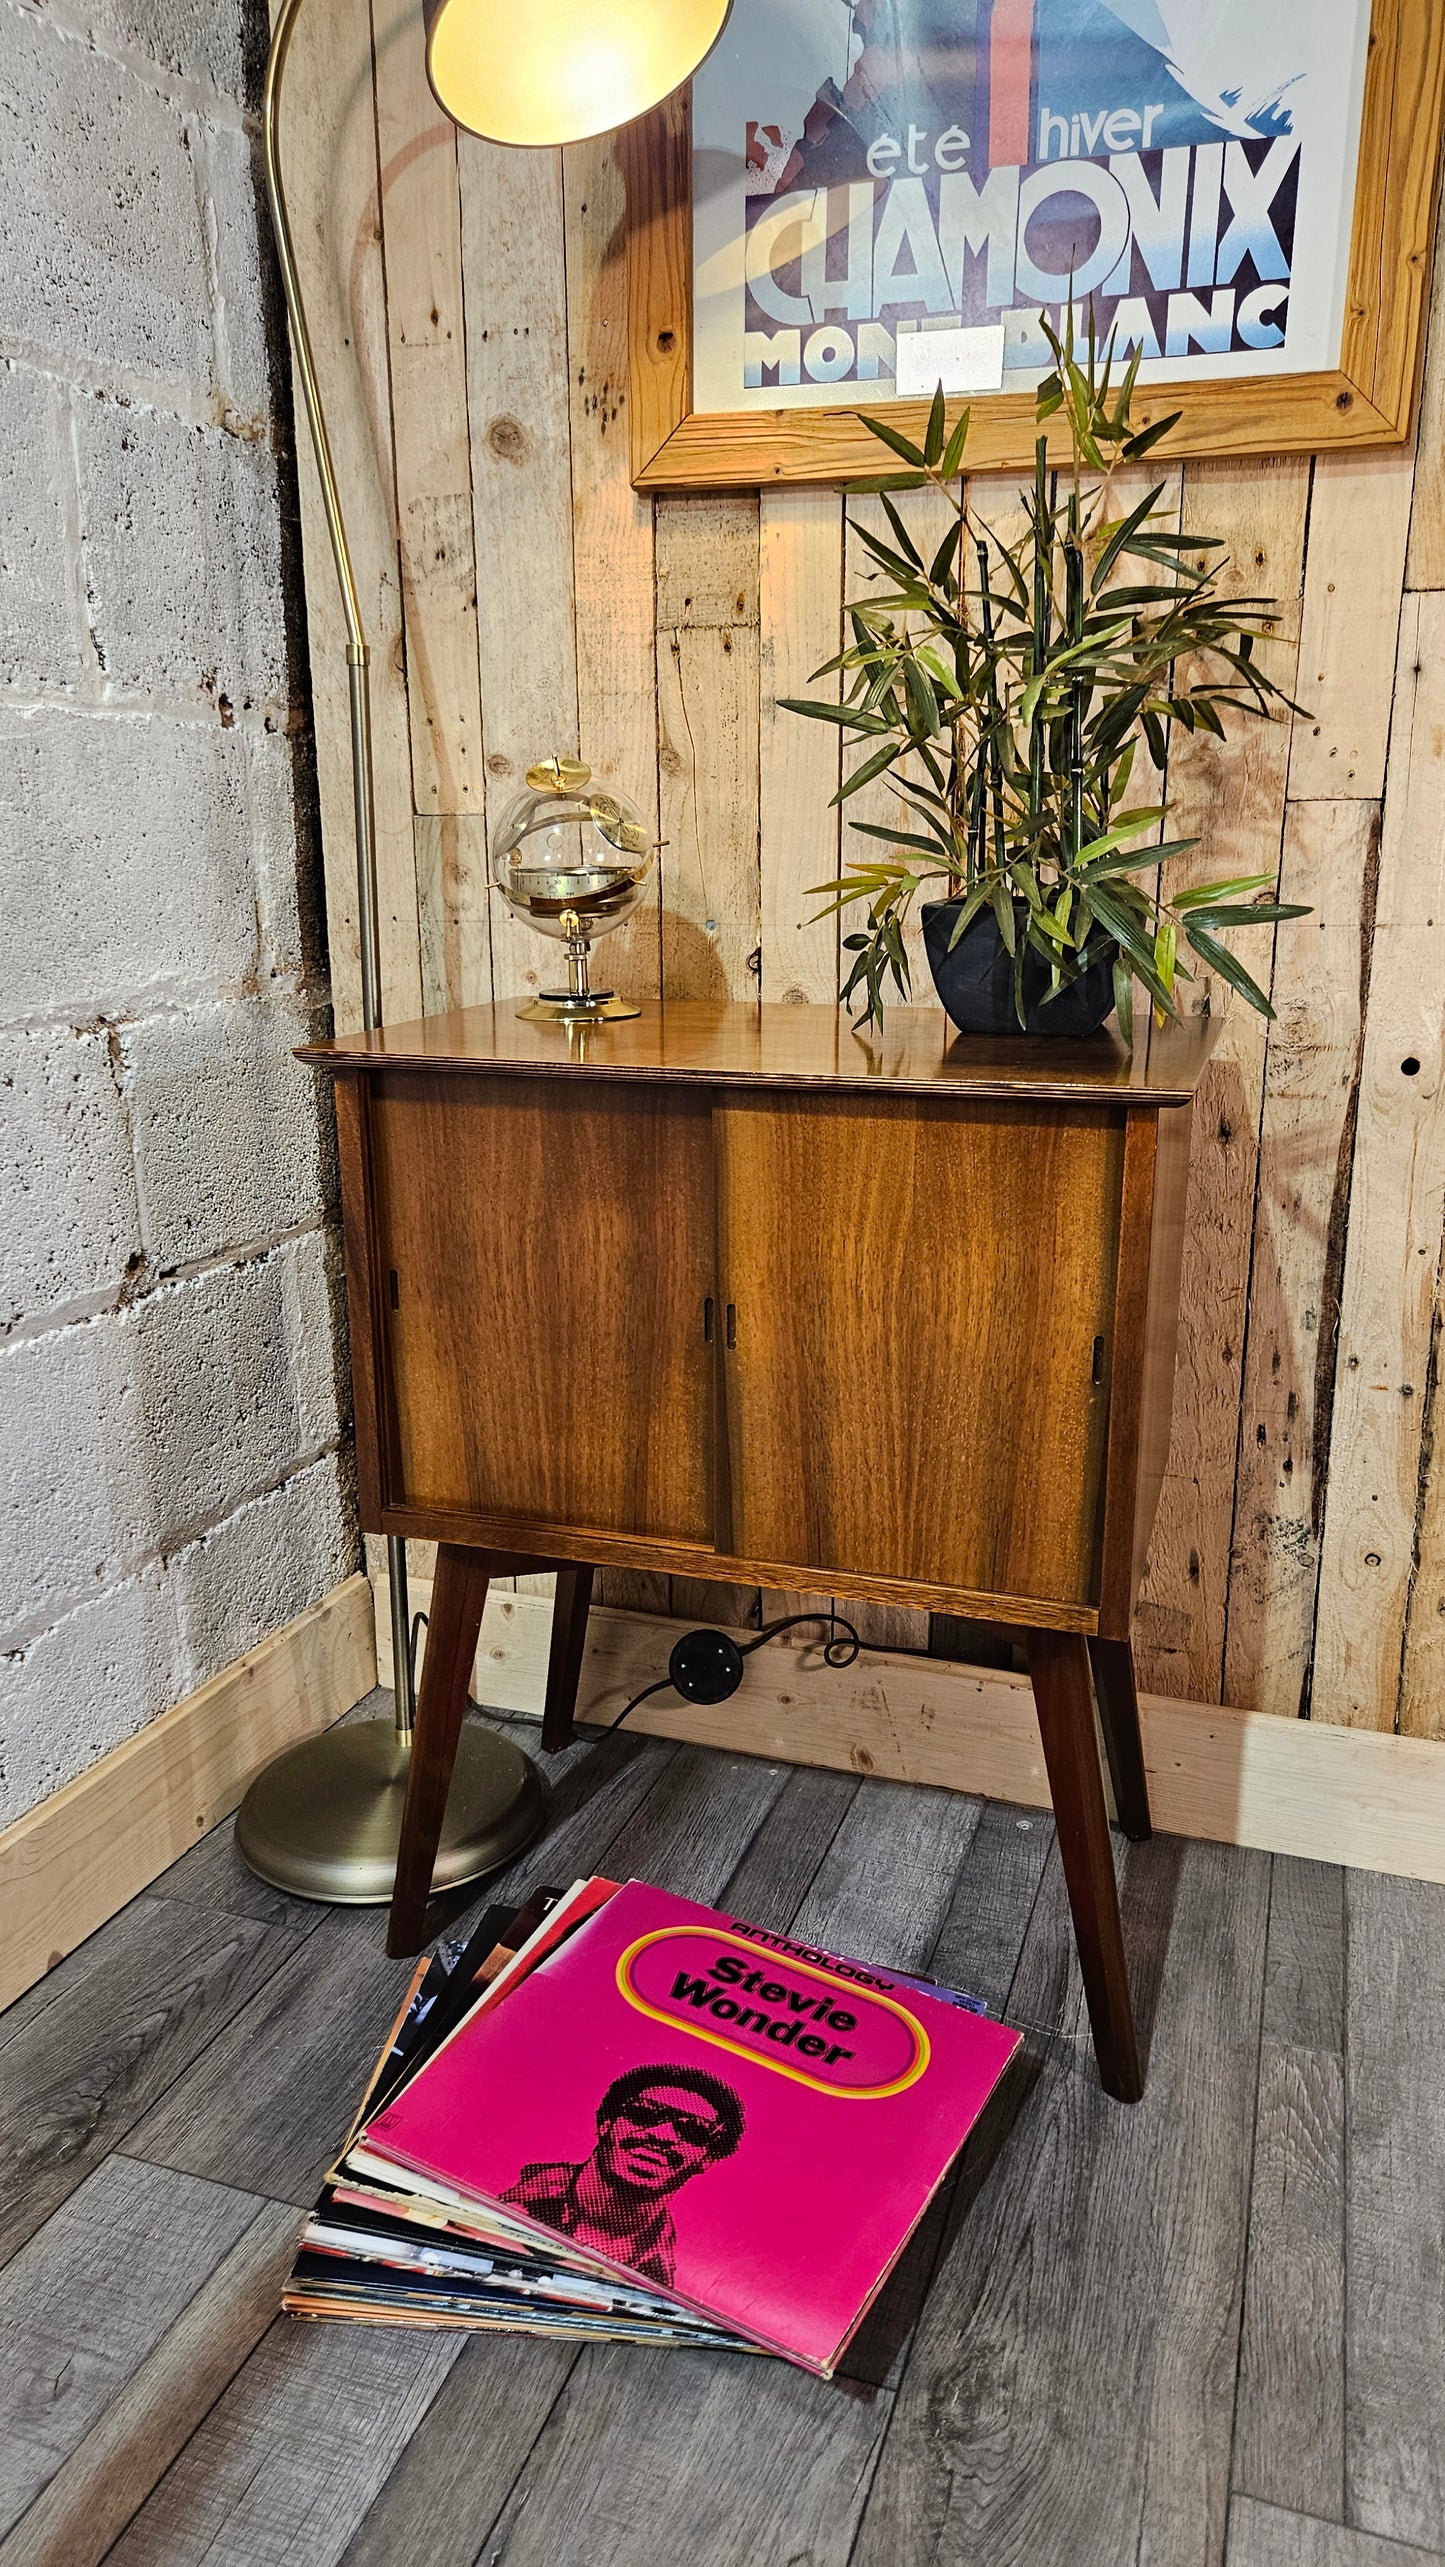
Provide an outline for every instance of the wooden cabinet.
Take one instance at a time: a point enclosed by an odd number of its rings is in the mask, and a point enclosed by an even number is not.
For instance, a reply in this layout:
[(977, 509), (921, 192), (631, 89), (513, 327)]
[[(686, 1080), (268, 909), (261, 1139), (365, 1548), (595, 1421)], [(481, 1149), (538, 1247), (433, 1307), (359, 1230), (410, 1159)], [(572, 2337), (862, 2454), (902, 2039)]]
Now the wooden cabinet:
[[(1024, 1627), (1105, 2082), (1122, 2095), (1139, 2087), (1094, 1730), (1096, 1691), (1121, 1821), (1148, 1833), (1128, 1626), (1165, 1459), (1190, 1100), (1214, 1031), (1205, 1019), (1148, 1036), (1132, 1059), (1107, 1034), (1084, 1044), (957, 1041), (936, 1010), (901, 1010), (877, 1039), (818, 1009), (675, 1005), (570, 1034), (491, 1007), (309, 1049), (336, 1076), (363, 1518), (369, 1530), (436, 1538), (452, 1669), (468, 1664), (466, 1623), (481, 1613), (488, 1559), (565, 1566), (547, 1744), (567, 1736), (592, 1568), (606, 1562), (913, 1603)], [(397, 1949), (416, 1942), (434, 1850), (419, 1827), (405, 1840), (392, 1933)], [(412, 1779), (456, 1720), (423, 1683)]]
[(553, 1082), (391, 1073), (373, 1083), (368, 1111), (385, 1353), (384, 1384), (394, 1419), (392, 1495), (410, 1508), (445, 1517), (575, 1528), (709, 1546), (714, 1542), (714, 1361), (705, 1337), (705, 1302), (715, 1291), (711, 1120), (705, 1094), (592, 1085), (559, 1113)]
[[(839, 1571), (1009, 1600), (1027, 1620), (1042, 1603), (1088, 1605), (1095, 1598), (1124, 1118), (1006, 1103), (758, 1093), (716, 1109), (720, 1294), (736, 1315), (724, 1352), (728, 1549), (791, 1562), (803, 1573), (788, 1583), (817, 1588)], [(1021, 1432), (1033, 1439), (1029, 1468), (1019, 1469)]]

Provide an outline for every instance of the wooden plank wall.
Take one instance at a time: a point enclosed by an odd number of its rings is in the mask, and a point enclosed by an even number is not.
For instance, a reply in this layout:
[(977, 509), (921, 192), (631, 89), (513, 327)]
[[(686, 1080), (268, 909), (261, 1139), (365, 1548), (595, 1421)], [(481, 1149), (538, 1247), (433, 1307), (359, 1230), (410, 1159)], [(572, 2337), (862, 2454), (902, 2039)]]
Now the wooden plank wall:
[[(622, 180), (612, 143), (512, 155), (455, 135), (426, 90), (417, 0), (372, 0), (371, 47), (352, 0), (314, 0), (296, 40), (286, 146), (375, 649), (386, 998), (393, 1016), (522, 991), (537, 980), (538, 943), (485, 895), (485, 837), (537, 755), (578, 748), (637, 799), (665, 842), (656, 899), (615, 941), (607, 960), (633, 990), (834, 1004), (836, 930), (809, 921), (803, 893), (837, 865), (836, 743), (774, 708), (835, 648), (855, 556), (838, 495), (817, 489), (642, 500), (628, 486)], [(1280, 601), (1272, 664), (1307, 710), (1224, 751), (1202, 739), (1177, 755), (1171, 785), (1210, 872), (1270, 871), (1313, 912), (1249, 958), (1273, 988), (1274, 1026), (1235, 1006), (1198, 1112), (1174, 1444), (1138, 1627), (1142, 1683), (1176, 1697), (1445, 1738), (1445, 1478), (1436, 1365), (1445, 1184), (1445, 261), (1435, 287), (1418, 452), (1186, 465), (1176, 480), (1183, 528), (1228, 539), (1236, 586)], [(355, 1022), (357, 981), (339, 628), (308, 458), (301, 459), (337, 1022)], [(618, 1576), (610, 1600), (737, 1622), (758, 1618), (758, 1597)], [(880, 1613), (866, 1635), (894, 1647), (927, 1644), (924, 1617)]]

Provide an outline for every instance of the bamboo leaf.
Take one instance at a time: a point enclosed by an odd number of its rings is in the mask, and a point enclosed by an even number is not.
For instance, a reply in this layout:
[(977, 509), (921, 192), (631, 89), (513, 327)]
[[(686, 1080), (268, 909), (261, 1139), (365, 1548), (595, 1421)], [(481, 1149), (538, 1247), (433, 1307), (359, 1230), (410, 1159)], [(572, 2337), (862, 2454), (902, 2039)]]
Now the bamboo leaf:
[(1209, 928), (1262, 925), (1311, 914), (1309, 906), (1304, 904), (1259, 903), (1251, 904), (1195, 907), (1189, 914), (1191, 924)]
[(928, 575), (931, 585), (938, 586), (950, 575), (963, 533), (963, 521), (960, 516), (950, 526), (930, 566)]
[(910, 655), (904, 660), (903, 673), (905, 692), (908, 702), (912, 727), (925, 735), (934, 734), (940, 727), (939, 707), (931, 683), (915, 657)]
[(1239, 877), (1185, 889), (1172, 896), (1170, 905), (1177, 912), (1183, 913), (1267, 887), (1275, 880), (1273, 874), (1258, 874), (1248, 877)]
[(1129, 462), (1140, 460), (1176, 426), (1183, 413), (1174, 413), (1158, 421), (1129, 438), (1122, 447), (1122, 459)]
[(891, 742), (862, 762), (832, 798), (833, 804), (838, 804), (855, 793), (894, 763), (908, 745), (905, 739)]
[(923, 566), (922, 559), (897, 509), (885, 494), (882, 502), (885, 513), (893, 530), (901, 554), (922, 572)]
[(1275, 1012), (1266, 995), (1246, 969), (1229, 950), (1213, 936), (1190, 920), (1186, 925), (1186, 937), (1194, 951), (1253, 1007), (1269, 1020), (1274, 1021)]
[(924, 462), (931, 467), (938, 465), (943, 454), (946, 428), (944, 395), (941, 379), (934, 393), (925, 435), (924, 448)]
[(856, 833), (868, 835), (891, 845), (906, 847), (922, 852), (938, 862), (940, 849), (938, 842), (907, 831), (888, 828), (881, 825), (851, 821), (849, 825)]
[(797, 699), (778, 699), (779, 708), (807, 717), (829, 722), (864, 736), (880, 734), (889, 726), (878, 717), (859, 710), (826, 702)]
[(940, 478), (945, 482), (953, 480), (959, 475), (970, 427), (971, 411), (966, 407), (955, 425), (940, 463)]
[(921, 472), (925, 469), (925, 456), (916, 446), (888, 421), (860, 413), (865, 428), (898, 455), (911, 467)]
[(991, 900), (991, 891), (987, 884), (978, 884), (968, 893), (960, 905), (959, 912), (950, 935), (948, 950), (951, 952), (982, 909)]

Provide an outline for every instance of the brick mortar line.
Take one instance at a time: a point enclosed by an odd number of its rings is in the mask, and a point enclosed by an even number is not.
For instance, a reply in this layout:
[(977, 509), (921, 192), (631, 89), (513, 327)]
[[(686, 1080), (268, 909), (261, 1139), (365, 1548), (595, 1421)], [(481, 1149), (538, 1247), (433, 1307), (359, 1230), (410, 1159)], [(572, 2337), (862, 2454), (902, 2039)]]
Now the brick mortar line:
[(68, 5), (68, 0), (48, 0), (44, 9), (31, 5), (29, 0), (11, 0), (16, 13), (47, 31), (60, 45), (70, 44), (127, 72), (141, 86), (183, 111), (202, 114), (209, 122), (256, 137), (260, 118), (241, 101), (204, 78), (172, 70), (95, 28), (80, 11)]
[(260, 984), (249, 973), (238, 981), (156, 984), (143, 992), (98, 1001), (85, 1013), (71, 1012), (0, 1018), (0, 1038), (42, 1037), (52, 1034), (100, 1035), (115, 1031), (126, 1034), (155, 1023), (186, 1023), (203, 1007), (260, 1009), (269, 1013), (314, 1015), (330, 1006), (329, 988), (306, 984), (293, 973), (277, 971)]
[(102, 1294), (82, 1296), (57, 1310), (18, 1320), (0, 1340), (0, 1356), (20, 1345), (35, 1345), (50, 1337), (61, 1337), (125, 1310), (139, 1309), (163, 1293), (172, 1292), (213, 1274), (262, 1264), (286, 1247), (309, 1237), (327, 1238), (339, 1225), (325, 1211), (274, 1234), (224, 1248), (149, 1277), (137, 1288), (120, 1279)]
[(329, 987), (308, 985), (293, 972), (280, 970), (266, 973), (264, 986), (254, 986), (249, 976), (241, 981), (151, 984), (137, 991), (117, 993), (62, 1013), (33, 1014), (0, 1019), (0, 1040), (70, 1033), (78, 1036), (123, 1031), (163, 1019), (186, 1020), (207, 1006), (265, 1005), (269, 997), (309, 1013), (324, 1012), (332, 1005)]
[[(63, 1599), (59, 1605), (20, 1623), (0, 1637), (0, 1661), (18, 1655), (99, 1602), (139, 1583), (148, 1569), (158, 1565), (167, 1570), (185, 1553), (259, 1502), (282, 1491), (342, 1449), (339, 1438), (301, 1449), (272, 1477), (250, 1484), (217, 1515), (197, 1518), (168, 1539), (144, 1551), (122, 1556), (109, 1565), (101, 1582), (94, 1589)], [(184, 1649), (183, 1636), (177, 1631), (177, 1643)]]
[(218, 386), (199, 394), (193, 378), (152, 375), (122, 367), (103, 368), (76, 354), (60, 359), (37, 342), (0, 335), (0, 362), (40, 380), (55, 383), (84, 397), (107, 401), (133, 417), (154, 417), (195, 429), (238, 444), (263, 447), (274, 459), (282, 439), (281, 423), (269, 415), (262, 432), (229, 424), (232, 413), (217, 411)]

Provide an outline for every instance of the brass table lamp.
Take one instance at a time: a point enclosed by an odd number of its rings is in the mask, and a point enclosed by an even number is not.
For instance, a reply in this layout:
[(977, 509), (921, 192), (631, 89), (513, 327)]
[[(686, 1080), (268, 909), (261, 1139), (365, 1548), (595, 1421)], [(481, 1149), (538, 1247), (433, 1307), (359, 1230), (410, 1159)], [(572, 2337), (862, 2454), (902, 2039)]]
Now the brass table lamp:
[[(722, 32), (731, 0), (525, 0), (423, 0), (428, 75), (439, 105), (462, 129), (499, 144), (553, 147), (609, 131), (654, 107), (692, 74)], [(236, 1846), (252, 1869), (283, 1890), (335, 1903), (382, 1904), (391, 1897), (414, 1714), (405, 1546), (391, 1536), (387, 1545), (395, 1683), (396, 1721), (336, 1728), (284, 1752), (255, 1778), (238, 1813)], [(363, 1024), (369, 1031), (382, 1021), (367, 644), (294, 251), (279, 156), (279, 111), (285, 66), (302, 0), (280, 0), (263, 90), (263, 130), (268, 197), (300, 387), (314, 454), (347, 634)], [(530, 1759), (496, 1735), (469, 1725), (463, 1729), (435, 1874), (438, 1889), (473, 1879), (505, 1862), (536, 1832), (545, 1808), (544, 1786)], [(587, 1003), (584, 939), (571, 957), (571, 998)], [(588, 1015), (632, 1012), (591, 1006)]]

